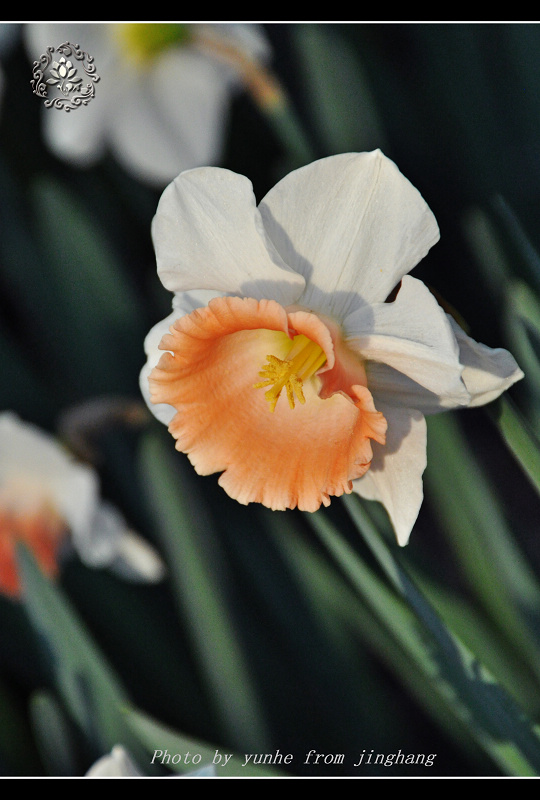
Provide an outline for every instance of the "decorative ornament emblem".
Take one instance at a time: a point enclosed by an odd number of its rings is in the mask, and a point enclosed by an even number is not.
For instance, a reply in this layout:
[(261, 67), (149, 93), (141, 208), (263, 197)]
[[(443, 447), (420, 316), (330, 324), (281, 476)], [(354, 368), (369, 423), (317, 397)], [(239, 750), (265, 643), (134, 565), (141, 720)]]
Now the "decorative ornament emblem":
[[(67, 112), (88, 104), (95, 95), (95, 84), (101, 79), (96, 71), (93, 57), (81, 50), (78, 44), (73, 45), (65, 41), (56, 48), (48, 47), (45, 53), (41, 55), (39, 59), (33, 62), (33, 78), (31, 82), (33, 93), (44, 99), (46, 107), (52, 107), (65, 110)], [(79, 74), (80, 66), (89, 78), (90, 82), (83, 86), (83, 79)], [(59, 59), (54, 59), (55, 52), (60, 54)]]

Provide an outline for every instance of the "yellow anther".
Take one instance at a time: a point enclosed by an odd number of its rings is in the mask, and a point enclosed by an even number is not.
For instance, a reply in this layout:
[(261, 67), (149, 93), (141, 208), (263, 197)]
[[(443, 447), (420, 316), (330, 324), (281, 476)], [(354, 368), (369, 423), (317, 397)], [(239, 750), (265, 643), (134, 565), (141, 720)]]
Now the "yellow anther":
[(254, 388), (272, 387), (265, 392), (265, 396), (273, 412), (283, 389), (285, 388), (290, 408), (295, 409), (295, 398), (302, 404), (306, 403), (303, 391), (303, 382), (313, 376), (326, 362), (326, 356), (321, 347), (303, 335), (294, 337), (291, 348), (285, 361), (274, 355), (267, 355), (267, 362), (263, 366), (259, 374), (263, 381), (254, 384)]

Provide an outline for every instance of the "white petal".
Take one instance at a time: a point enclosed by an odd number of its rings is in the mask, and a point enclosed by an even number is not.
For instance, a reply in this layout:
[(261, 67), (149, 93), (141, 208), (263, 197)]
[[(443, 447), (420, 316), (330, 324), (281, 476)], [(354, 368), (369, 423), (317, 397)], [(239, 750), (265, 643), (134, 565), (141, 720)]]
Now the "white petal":
[(101, 567), (109, 563), (113, 556), (125, 524), (120, 514), (109, 505), (100, 502), (96, 507), (86, 529), (75, 532), (72, 538), (72, 543), (78, 555), (85, 564), (92, 567)]
[[(459, 359), (459, 349), (447, 316), (425, 285), (420, 281), (410, 276), (405, 276), (395, 300), (390, 303), (378, 303), (371, 306), (364, 306), (346, 318), (343, 324), (344, 335), (350, 347), (368, 362), (376, 362), (386, 364), (433, 394), (438, 396), (443, 407), (468, 404), (470, 397), (461, 378), (462, 368)], [(376, 382), (370, 384), (370, 390), (377, 390)], [(396, 391), (393, 398), (398, 401), (399, 395)], [(401, 388), (401, 380), (396, 388)], [(387, 371), (385, 378), (391, 376)]]
[(369, 389), (374, 397), (376, 407), (383, 403), (393, 406), (408, 408), (414, 408), (426, 415), (430, 415), (451, 409), (462, 408), (468, 405), (471, 397), (467, 391), (457, 392), (453, 394), (438, 394), (422, 386), (404, 374), (386, 364), (371, 362), (365, 365)]
[(209, 764), (191, 772), (185, 774), (185, 777), (217, 777), (217, 770), (216, 766), (212, 764)]
[(42, 113), (43, 135), (49, 149), (59, 158), (83, 168), (91, 166), (101, 158), (105, 151), (105, 139), (106, 119), (108, 111), (109, 93), (105, 90), (91, 100), (87, 106), (67, 113), (51, 108), (44, 108)]
[(202, 54), (186, 48), (170, 48), (147, 71), (125, 72), (122, 91), (110, 125), (109, 135), (116, 157), (135, 177), (162, 188), (184, 170), (215, 163), (220, 157), (227, 117), (230, 89), (230, 80), (217, 65)]
[(206, 289), (260, 299), (274, 299), (283, 304), (292, 304), (297, 300), (304, 287), (304, 279), (285, 265), (267, 237), (256, 205), (251, 182), (246, 178), (224, 169), (208, 167), (184, 172), (164, 190), (152, 226), (152, 234), (157, 257), (158, 273), (164, 285), (172, 292), (182, 292), (198, 289)]
[(97, 475), (90, 467), (79, 463), (51, 436), (34, 425), (23, 422), (13, 413), (5, 412), (0, 415), (0, 488), (8, 486), (26, 487), (26, 501), (30, 505), (34, 502), (38, 503), (48, 497), (76, 535), (86, 530), (99, 501), (99, 487)]
[(133, 531), (126, 529), (118, 543), (114, 557), (108, 565), (109, 569), (120, 577), (133, 582), (154, 583), (162, 581), (166, 574), (165, 565), (157, 553), (147, 541)]
[(123, 746), (115, 744), (110, 753), (98, 759), (88, 771), (85, 777), (141, 777), (142, 775)]
[(464, 367), (462, 378), (471, 396), (470, 406), (474, 407), (486, 404), (497, 398), (512, 385), (523, 378), (524, 374), (511, 354), (503, 348), (492, 348), (477, 342), (468, 336), (453, 318), (449, 318), (460, 349), (460, 360)]
[(148, 379), (153, 369), (159, 361), (164, 351), (159, 349), (159, 345), (164, 335), (169, 333), (169, 329), (179, 316), (175, 311), (166, 318), (158, 323), (150, 330), (145, 339), (144, 344), (145, 352), (147, 356), (147, 360), (140, 373), (139, 380), (139, 384), (142, 395), (149, 409), (158, 420), (167, 426), (177, 412), (173, 407), (166, 404), (155, 404), (151, 402)]
[[(214, 39), (224, 41), (230, 46), (242, 51), (245, 56), (264, 62), (269, 60), (271, 53), (271, 46), (262, 26), (254, 23), (203, 23), (194, 25), (194, 30), (210, 42)], [(205, 52), (211, 57), (213, 52), (212, 46), (205, 48)]]
[(86, 531), (73, 536), (73, 546), (84, 563), (93, 568), (109, 568), (121, 577), (138, 582), (156, 582), (161, 580), (165, 573), (164, 564), (154, 549), (144, 540), (129, 528), (120, 511), (109, 503), (102, 502), (98, 507)]
[(434, 216), (419, 193), (390, 160), (378, 150), (370, 153), (351, 153), (328, 157), (303, 167), (285, 176), (263, 199), (260, 208), (265, 226), (281, 256), (291, 267), (303, 274), (307, 282), (306, 290), (299, 302), (315, 311), (323, 311), (339, 320), (359, 305), (358, 301), (383, 302), (404, 275), (412, 269), (438, 240), (439, 232)]
[(385, 416), (388, 422), (387, 441), (385, 447), (374, 442), (373, 449), (374, 457), (370, 469), (363, 477), (353, 482), (354, 491), (366, 499), (379, 501), (384, 505), (394, 528), (399, 545), (406, 546), (423, 501), (423, 489), (422, 476), (427, 463), (426, 450), (426, 422), (422, 414), (416, 410), (391, 408), (384, 405), (378, 408)]

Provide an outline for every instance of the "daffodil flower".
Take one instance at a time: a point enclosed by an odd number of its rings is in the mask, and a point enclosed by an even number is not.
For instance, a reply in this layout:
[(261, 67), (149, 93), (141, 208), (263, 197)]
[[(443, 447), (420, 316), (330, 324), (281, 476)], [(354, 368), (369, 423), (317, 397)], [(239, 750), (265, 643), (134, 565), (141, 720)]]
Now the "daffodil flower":
[[(36, 60), (49, 48), (68, 42), (92, 57), (99, 79), (95, 86), (95, 97), (83, 108), (68, 114), (44, 107), (42, 120), (44, 137), (50, 150), (61, 159), (82, 168), (92, 166), (109, 151), (135, 179), (161, 189), (181, 171), (196, 166), (217, 163), (222, 150), (231, 101), (235, 93), (252, 84), (252, 70), (270, 59), (270, 46), (260, 26), (255, 24), (171, 23), (39, 23), (25, 24), (24, 35), (29, 59)], [(80, 75), (85, 76), (81, 62), (73, 61)]]
[(469, 338), (447, 315), (424, 284), (408, 274), (440, 238), (436, 219), (417, 190), (381, 152), (340, 154), (314, 162), (287, 175), (257, 204), (247, 178), (219, 168), (201, 168), (182, 173), (163, 192), (152, 226), (159, 278), (173, 294), (173, 313), (151, 330), (144, 343), (148, 359), (141, 375), (142, 392), (157, 418), (168, 425), (178, 450), (186, 453), (198, 474), (221, 473), (219, 484), (240, 503), (258, 502), (270, 508), (314, 511), (334, 497), (352, 492), (384, 503), (401, 546), (406, 544), (423, 500), (422, 475), (426, 465), (426, 414), (489, 402), (523, 376), (509, 352), (486, 347)]
[(44, 572), (54, 579), (59, 573), (61, 556), (72, 547), (84, 563), (95, 568), (108, 568), (130, 581), (157, 582), (164, 576), (164, 566), (158, 554), (140, 536), (130, 529), (119, 510), (101, 499), (97, 473), (90, 467), (77, 461), (51, 436), (37, 427), (21, 420), (13, 412), (2, 412), (0, 416), (0, 593), (16, 599), (21, 591), (16, 559), (16, 547), (20, 541), (30, 548)]

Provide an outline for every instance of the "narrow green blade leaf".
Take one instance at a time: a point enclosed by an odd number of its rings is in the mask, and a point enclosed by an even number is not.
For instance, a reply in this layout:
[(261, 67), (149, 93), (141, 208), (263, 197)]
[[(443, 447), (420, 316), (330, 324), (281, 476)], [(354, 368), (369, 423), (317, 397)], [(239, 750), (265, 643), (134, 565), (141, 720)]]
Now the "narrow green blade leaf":
[[(247, 760), (245, 755), (193, 739), (160, 723), (139, 710), (131, 709), (126, 712), (126, 720), (133, 733), (148, 750), (151, 763), (159, 764), (182, 774), (210, 765), (215, 765), (217, 777), (277, 777), (282, 774), (278, 769), (254, 765), (253, 758)], [(273, 759), (276, 764), (287, 763), (282, 760), (287, 754), (282, 754), (282, 759), (276, 751), (266, 754), (258, 754)], [(246, 755), (253, 755), (252, 751)]]
[[(460, 719), (465, 720), (481, 746), (508, 775), (531, 776), (540, 774), (540, 739), (538, 731), (524, 713), (477, 659), (441, 621), (438, 616), (382, 541), (358, 509), (354, 516), (358, 527), (380, 562), (398, 596), (388, 590), (371, 572), (357, 555), (320, 514), (312, 515), (313, 527), (345, 574), (351, 580), (357, 591), (405, 648), (420, 670), (427, 676), (453, 713)], [(347, 504), (351, 508), (357, 498), (346, 498)]]
[(536, 490), (540, 493), (540, 441), (514, 405), (506, 396), (489, 406), (487, 412), (496, 425), (504, 440), (520, 465), (523, 469), (525, 474)]
[[(124, 273), (123, 267), (109, 246), (102, 232), (92, 221), (88, 212), (80, 206), (78, 199), (67, 192), (61, 184), (50, 179), (39, 179), (33, 185), (33, 199), (37, 233), (36, 237), (41, 251), (49, 290), (53, 290), (55, 296), (49, 300), (55, 304), (48, 309), (49, 315), (55, 315), (63, 328), (61, 344), (63, 351), (70, 355), (67, 375), (78, 382), (80, 390), (90, 394), (128, 391), (132, 385), (132, 376), (137, 374), (140, 366), (140, 357), (132, 341), (142, 341), (146, 332), (144, 311), (133, 289), (133, 284)], [(80, 369), (82, 354), (84, 354), (84, 369)]]
[(234, 742), (262, 746), (266, 740), (265, 727), (246, 654), (233, 618), (228, 590), (227, 566), (220, 554), (221, 548), (203, 498), (199, 495), (191, 468), (183, 470), (183, 463), (168, 436), (165, 441), (160, 432), (150, 432), (143, 440), (140, 455), (141, 484), (146, 487), (148, 500), (167, 559), (180, 613), (187, 621), (200, 667), (225, 734)]
[(95, 749), (96, 757), (108, 751), (117, 743), (123, 743), (138, 758), (137, 741), (130, 741), (130, 732), (126, 727), (123, 711), (129, 704), (129, 698), (113, 671), (102, 655), (67, 599), (59, 589), (43, 575), (30, 552), (22, 544), (17, 551), (23, 586), (23, 603), (41, 641), (57, 691), (73, 721), (77, 724), (86, 737), (89, 745)]
[(516, 386), (516, 397), (524, 411), (532, 426), (536, 430), (540, 421), (540, 304), (537, 298), (530, 288), (522, 281), (512, 281), (506, 290), (504, 319), (510, 349), (525, 375), (525, 379)]
[[(457, 715), (431, 677), (429, 671), (419, 669), (414, 645), (409, 646), (386, 621), (387, 615), (374, 613), (373, 603), (362, 596), (339, 569), (339, 565), (325, 558), (308, 542), (304, 542), (294, 531), (280, 530), (276, 526), (273, 530), (274, 538), (286, 561), (295, 574), (304, 595), (316, 614), (327, 627), (330, 641), (344, 653), (349, 651), (358, 664), (358, 641), (366, 642), (401, 683), (405, 690), (410, 692), (423, 710), (435, 720), (469, 756), (478, 751), (476, 757), (481, 759), (483, 755), (474, 736), (469, 729), (467, 722)], [(401, 602), (392, 596), (392, 592), (368, 571), (366, 587), (375, 586), (370, 595), (379, 594), (388, 611), (388, 617), (395, 621), (398, 634), (414, 623), (414, 616)], [(360, 693), (366, 689), (362, 681)]]
[[(540, 679), (540, 650), (523, 618), (524, 610), (531, 618), (540, 616), (540, 589), (533, 573), (514, 540), (497, 497), (475, 458), (455, 418), (450, 415), (438, 415), (428, 419), (428, 467), (425, 474), (425, 482), (436, 505), (438, 515), (444, 527), (451, 532), (451, 542), (458, 553), (471, 587), (483, 604), (497, 628), (513, 643), (521, 657), (526, 659), (533, 673)], [(450, 473), (453, 480), (447, 480)]]
[(299, 63), (306, 95), (308, 112), (312, 112), (311, 119), (328, 154), (343, 152), (370, 150), (377, 148), (385, 149), (384, 136), (371, 91), (357, 54), (340, 31), (338, 26), (313, 24), (304, 24), (292, 27), (292, 37), (300, 59)]
[(80, 774), (81, 766), (74, 740), (74, 733), (73, 724), (68, 720), (56, 699), (51, 693), (44, 691), (38, 691), (31, 697), (30, 706), (30, 712), (36, 739), (44, 764), (47, 766), (48, 774), (55, 777), (75, 777)]

